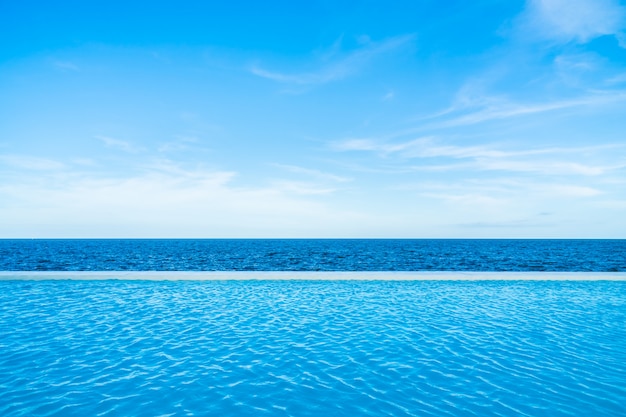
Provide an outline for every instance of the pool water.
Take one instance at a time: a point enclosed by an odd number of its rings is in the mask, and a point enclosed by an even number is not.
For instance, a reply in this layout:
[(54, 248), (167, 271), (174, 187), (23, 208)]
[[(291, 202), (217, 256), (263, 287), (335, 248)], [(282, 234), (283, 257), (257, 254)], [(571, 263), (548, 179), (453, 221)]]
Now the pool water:
[(263, 416), (626, 416), (626, 282), (480, 281), (67, 281), (0, 281), (0, 416)]

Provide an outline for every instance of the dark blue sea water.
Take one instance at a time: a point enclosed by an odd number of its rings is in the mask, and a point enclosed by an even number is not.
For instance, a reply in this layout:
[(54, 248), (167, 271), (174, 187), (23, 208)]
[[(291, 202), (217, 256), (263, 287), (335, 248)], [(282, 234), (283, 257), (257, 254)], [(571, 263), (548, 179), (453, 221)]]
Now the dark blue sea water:
[(132, 270), (183, 271), (414, 271), (609, 271), (615, 272), (626, 271), (626, 240), (538, 240), (386, 239), (272, 239), (140, 240), (95, 240), (0, 240), (0, 270), (9, 271), (112, 271)]
[(171, 281), (0, 281), (0, 416), (498, 416), (626, 416), (626, 282), (599, 282), (317, 281), (219, 281), (197, 282)]

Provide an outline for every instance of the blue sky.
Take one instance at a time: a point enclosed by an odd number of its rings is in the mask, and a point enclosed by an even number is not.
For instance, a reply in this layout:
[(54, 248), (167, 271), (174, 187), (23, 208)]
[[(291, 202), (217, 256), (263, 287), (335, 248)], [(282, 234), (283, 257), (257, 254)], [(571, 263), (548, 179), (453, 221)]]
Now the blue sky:
[(0, 237), (345, 237), (464, 238), (626, 238), (626, 3), (613, 0), (407, 1), (228, 2), (8, 1), (0, 4)]

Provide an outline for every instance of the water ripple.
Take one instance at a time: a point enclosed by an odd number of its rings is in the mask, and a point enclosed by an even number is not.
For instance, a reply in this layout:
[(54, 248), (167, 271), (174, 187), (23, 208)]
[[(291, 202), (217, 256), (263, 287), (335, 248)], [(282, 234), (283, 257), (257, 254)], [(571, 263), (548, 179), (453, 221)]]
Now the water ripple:
[(0, 416), (144, 415), (151, 416), (227, 415), (328, 416), (338, 415), (387, 416), (530, 416), (626, 415), (626, 284), (622, 282), (339, 282), (272, 281), (254, 282), (194, 282), (70, 281), (38, 282), (0, 281)]
[(591, 240), (467, 239), (180, 239), (0, 239), (0, 270), (9, 271), (568, 271), (598, 271), (626, 272), (626, 240)]

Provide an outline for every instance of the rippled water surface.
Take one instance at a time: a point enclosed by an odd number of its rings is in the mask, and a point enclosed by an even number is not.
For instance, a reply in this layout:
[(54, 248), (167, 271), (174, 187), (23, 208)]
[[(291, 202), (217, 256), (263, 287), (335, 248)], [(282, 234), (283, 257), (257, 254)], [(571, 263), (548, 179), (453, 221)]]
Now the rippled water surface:
[(626, 282), (589, 282), (269, 281), (149, 282), (127, 281), (4, 281), (0, 283), (0, 416), (75, 416), (138, 415), (153, 416), (255, 416), (264, 415), (291, 416), (626, 416)]
[(131, 270), (138, 271), (318, 271), (565, 271), (626, 272), (626, 240), (563, 240), (465, 239), (187, 239), (100, 239), (16, 240), (0, 240), (0, 270), (9, 271), (111, 271)]

